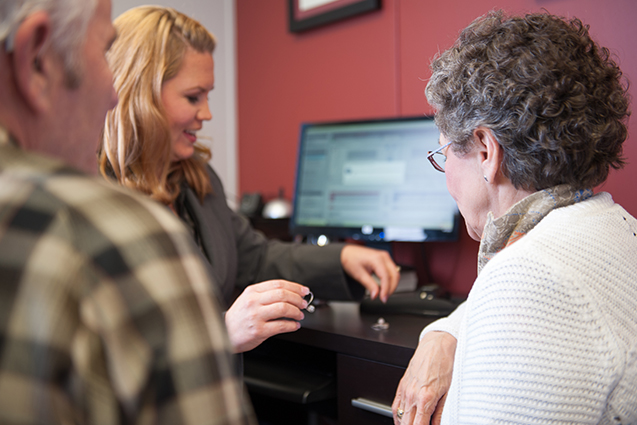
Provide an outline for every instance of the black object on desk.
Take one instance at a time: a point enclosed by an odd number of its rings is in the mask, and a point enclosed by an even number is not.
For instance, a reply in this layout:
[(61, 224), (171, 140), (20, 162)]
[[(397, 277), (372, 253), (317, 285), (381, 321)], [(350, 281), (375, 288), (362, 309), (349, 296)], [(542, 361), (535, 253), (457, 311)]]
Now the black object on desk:
[(454, 300), (442, 297), (438, 293), (437, 287), (424, 287), (416, 291), (401, 293), (395, 293), (389, 297), (386, 303), (382, 303), (378, 298), (374, 300), (367, 298), (362, 301), (360, 305), (360, 312), (366, 314), (377, 314), (381, 315), (396, 314), (407, 314), (432, 317), (443, 317), (449, 315), (460, 304)]

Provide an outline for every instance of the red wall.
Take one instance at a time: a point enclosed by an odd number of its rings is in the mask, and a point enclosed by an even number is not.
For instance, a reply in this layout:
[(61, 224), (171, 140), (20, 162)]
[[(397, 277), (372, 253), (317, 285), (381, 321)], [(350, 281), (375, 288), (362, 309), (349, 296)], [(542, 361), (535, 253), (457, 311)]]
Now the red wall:
[[(382, 10), (298, 34), (288, 32), (287, 0), (238, 0), (237, 5), (237, 46), (238, 68), (239, 178), (240, 193), (258, 191), (273, 198), (282, 186), (289, 198), (293, 189), (299, 124), (304, 121), (317, 121), (418, 115), (432, 112), (423, 93), (429, 73), (428, 65), (433, 55), (451, 46), (459, 31), (475, 18), (492, 9), (500, 8), (510, 13), (538, 12), (543, 10), (567, 17), (576, 16), (591, 26), (591, 34), (603, 45), (610, 48), (617, 56), (624, 73), (633, 83), (631, 93), (634, 98), (637, 82), (637, 2), (632, 0), (383, 0)], [(475, 278), (477, 245), (463, 230), (460, 243), (428, 244), (424, 247), (433, 279), (455, 293), (466, 294)], [(637, 134), (625, 143), (625, 154), (629, 164), (624, 170), (613, 172), (602, 189), (608, 191), (632, 214), (637, 216), (636, 184), (637, 180)], [(411, 244), (395, 246), (395, 254), (399, 260), (419, 266), (420, 251)], [(632, 118), (629, 130), (637, 128), (637, 122)]]

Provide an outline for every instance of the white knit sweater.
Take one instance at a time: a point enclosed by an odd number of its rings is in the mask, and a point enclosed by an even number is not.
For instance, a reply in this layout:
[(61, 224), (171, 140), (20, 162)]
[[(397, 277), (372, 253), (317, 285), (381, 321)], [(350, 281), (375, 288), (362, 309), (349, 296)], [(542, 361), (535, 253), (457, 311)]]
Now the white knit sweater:
[(442, 424), (487, 423), (543, 424), (637, 424), (637, 221), (612, 200), (610, 194), (602, 193), (582, 202), (552, 211), (524, 237), (499, 253), (484, 267), (474, 284), (467, 301), (449, 317), (435, 322), (423, 331), (442, 330), (452, 333), (458, 340), (452, 383), (443, 413)]

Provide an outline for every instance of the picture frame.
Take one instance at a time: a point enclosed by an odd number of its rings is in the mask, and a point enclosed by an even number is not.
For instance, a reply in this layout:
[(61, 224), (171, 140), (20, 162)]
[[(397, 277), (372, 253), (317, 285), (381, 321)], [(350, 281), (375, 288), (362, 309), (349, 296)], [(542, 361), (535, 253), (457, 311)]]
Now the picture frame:
[(338, 21), (354, 16), (370, 12), (381, 8), (381, 0), (289, 0), (289, 31), (297, 33)]

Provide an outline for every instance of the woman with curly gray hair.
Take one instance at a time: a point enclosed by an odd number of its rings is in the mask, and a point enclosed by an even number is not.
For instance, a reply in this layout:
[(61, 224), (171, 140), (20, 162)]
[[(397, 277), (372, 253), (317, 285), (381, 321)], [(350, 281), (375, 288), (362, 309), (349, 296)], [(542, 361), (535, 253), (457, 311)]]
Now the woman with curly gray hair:
[(604, 424), (637, 423), (637, 221), (605, 192), (594, 194), (593, 189), (605, 181), (611, 168), (623, 167), (622, 146), (627, 137), (628, 105), (627, 84), (609, 52), (591, 39), (586, 25), (576, 18), (568, 20), (543, 13), (509, 18), (501, 12), (493, 12), (475, 21), (463, 31), (454, 46), (435, 59), (425, 95), (437, 111), (436, 121), (441, 132), (439, 149), (429, 154), (433, 166), (446, 174), (448, 189), (458, 204), (471, 237), (480, 241), (478, 275), (466, 302), (450, 316), (424, 328), (418, 348), (400, 384), (393, 405), (396, 424), (433, 423), (575, 423)]

